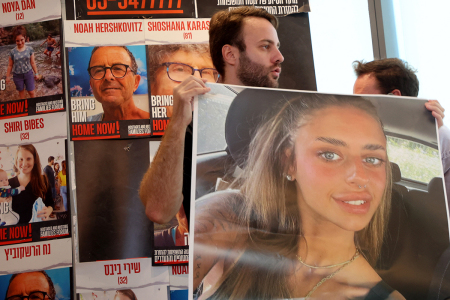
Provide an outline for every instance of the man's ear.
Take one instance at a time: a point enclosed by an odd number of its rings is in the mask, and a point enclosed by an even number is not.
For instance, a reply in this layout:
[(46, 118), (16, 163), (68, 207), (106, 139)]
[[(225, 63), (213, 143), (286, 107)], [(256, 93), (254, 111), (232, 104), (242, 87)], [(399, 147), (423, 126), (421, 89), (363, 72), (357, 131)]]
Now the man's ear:
[(402, 96), (401, 91), (399, 89), (395, 89), (391, 91), (390, 94), (397, 96)]
[(235, 47), (228, 44), (227, 44), (222, 47), (222, 55), (225, 62), (229, 64), (234, 66), (237, 62), (239, 58), (239, 50)]
[(133, 92), (135, 92), (137, 89), (139, 85), (141, 77), (140, 75), (135, 75), (135, 81), (134, 88)]

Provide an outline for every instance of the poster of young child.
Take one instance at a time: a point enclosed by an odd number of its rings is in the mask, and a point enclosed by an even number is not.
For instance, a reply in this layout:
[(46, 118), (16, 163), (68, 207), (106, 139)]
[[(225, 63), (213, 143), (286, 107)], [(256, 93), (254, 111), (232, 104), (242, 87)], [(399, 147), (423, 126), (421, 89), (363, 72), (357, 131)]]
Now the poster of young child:
[(62, 34), (61, 29), (61, 6), (58, 0), (50, 0), (36, 1), (32, 0), (24, 1), (9, 1), (1, 0), (2, 8), (0, 12), (0, 68), (2, 76), (0, 80), (0, 103), (7, 102), (4, 108), (0, 110), (0, 118), (10, 118), (65, 110), (63, 85), (64, 79), (64, 68), (61, 55)]

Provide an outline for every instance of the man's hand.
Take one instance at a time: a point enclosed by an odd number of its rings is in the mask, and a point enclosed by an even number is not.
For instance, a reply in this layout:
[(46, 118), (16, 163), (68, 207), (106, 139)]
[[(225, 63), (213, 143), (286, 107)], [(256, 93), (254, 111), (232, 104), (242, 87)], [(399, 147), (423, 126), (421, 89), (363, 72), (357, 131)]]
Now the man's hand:
[(444, 125), (443, 121), (444, 115), (445, 117), (444, 112), (445, 110), (440, 104), (437, 100), (429, 100), (427, 101), (429, 102), (425, 103), (425, 107), (432, 113), (433, 117), (435, 117), (439, 128)]
[(192, 102), (195, 96), (204, 94), (210, 91), (210, 88), (206, 87), (205, 83), (206, 81), (205, 79), (201, 79), (193, 76), (190, 76), (174, 89), (173, 96), (173, 111), (170, 123), (175, 122), (186, 127), (187, 127), (192, 120), (192, 108), (193, 110)]

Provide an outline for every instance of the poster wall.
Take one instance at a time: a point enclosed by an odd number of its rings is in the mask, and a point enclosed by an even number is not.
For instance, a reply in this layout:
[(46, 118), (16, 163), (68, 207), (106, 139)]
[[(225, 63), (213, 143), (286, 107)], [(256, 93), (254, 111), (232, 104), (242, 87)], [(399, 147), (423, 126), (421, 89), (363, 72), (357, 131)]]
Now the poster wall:
[[(255, 89), (212, 85), (211, 93), (200, 96), (194, 111), (194, 127), (193, 186), (195, 233), (190, 244), (194, 245), (190, 263), (192, 291), (205, 298), (213, 295), (219, 299), (227, 299), (231, 293), (258, 298), (269, 292), (274, 298), (295, 297), (319, 297), (325, 293), (351, 298), (357, 285), (362, 298), (375, 291), (391, 294), (394, 290), (408, 299), (425, 299), (437, 285), (430, 285), (440, 277), (436, 271), (449, 246), (449, 228), (435, 124), (424, 107), (425, 100), (384, 96), (364, 97), (349, 95), (330, 95), (292, 91)], [(218, 94), (229, 94), (230, 88), (236, 95), (223, 116), (211, 121), (208, 112), (220, 104)], [(378, 234), (373, 228), (383, 228), (387, 231), (379, 244), (372, 237)], [(214, 134), (203, 134), (204, 125), (217, 128)], [(221, 169), (216, 167), (219, 160), (230, 162)], [(221, 261), (234, 262), (224, 271)], [(278, 291), (271, 288), (278, 281), (282, 288)], [(292, 280), (296, 285), (281, 285)], [(352, 237), (345, 242), (348, 231)], [(220, 179), (222, 186), (215, 185)], [(371, 252), (378, 247), (379, 253)], [(314, 267), (335, 265), (325, 268)]]
[(0, 175), (1, 179), (0, 216), (0, 266), (0, 294), (7, 296), (20, 295), (21, 290), (17, 288), (31, 281), (40, 283), (40, 290), (60, 299), (70, 299), (72, 294), (72, 251), (70, 209), (70, 198), (68, 192), (69, 172), (66, 147), (67, 131), (66, 123), (67, 117), (63, 83), (65, 74), (61, 46), (63, 41), (61, 15), (61, 3), (57, 0), (42, 0), (6, 1), (2, 0), (0, 14), (0, 126), (1, 130), (0, 149)]

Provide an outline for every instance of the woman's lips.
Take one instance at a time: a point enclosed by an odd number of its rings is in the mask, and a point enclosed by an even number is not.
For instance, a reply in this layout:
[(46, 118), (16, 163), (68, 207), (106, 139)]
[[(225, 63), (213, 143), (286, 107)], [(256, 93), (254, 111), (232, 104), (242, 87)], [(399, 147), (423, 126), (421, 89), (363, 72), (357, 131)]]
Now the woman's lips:
[(368, 212), (370, 208), (370, 204), (372, 200), (372, 196), (369, 193), (363, 192), (361, 193), (346, 193), (332, 196), (333, 198), (340, 207), (345, 211), (349, 213), (356, 214), (364, 214)]

